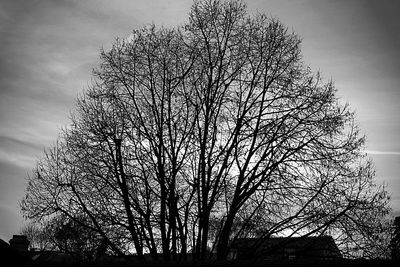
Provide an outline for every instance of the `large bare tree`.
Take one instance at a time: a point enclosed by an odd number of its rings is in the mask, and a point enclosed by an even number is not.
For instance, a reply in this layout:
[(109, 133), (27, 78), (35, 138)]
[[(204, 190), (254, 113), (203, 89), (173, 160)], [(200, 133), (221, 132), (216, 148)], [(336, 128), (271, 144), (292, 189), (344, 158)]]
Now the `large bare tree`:
[[(141, 258), (147, 251), (156, 259), (161, 252), (164, 259), (186, 259), (189, 252), (197, 259), (207, 259), (209, 252), (217, 252), (218, 259), (225, 259), (231, 246), (239, 237), (256, 236), (262, 240), (273, 235), (303, 235), (331, 234), (349, 251), (366, 249), (366, 232), (375, 230), (380, 218), (388, 213), (388, 196), (384, 189), (375, 185), (373, 167), (363, 152), (364, 141), (348, 105), (340, 103), (333, 83), (324, 81), (318, 73), (313, 73), (301, 60), (300, 39), (277, 20), (261, 15), (249, 16), (243, 2), (195, 1), (191, 9), (188, 22), (180, 27), (169, 29), (150, 26), (133, 32), (129, 38), (116, 41), (110, 50), (101, 52), (102, 63), (94, 72), (93, 84), (78, 98), (71, 125), (62, 132), (55, 147), (47, 151), (30, 177), (26, 195), (22, 203), (22, 209), (26, 217), (39, 219), (61, 214), (98, 234), (117, 255), (127, 255), (133, 251)], [(84, 213), (86, 220), (80, 220)]]

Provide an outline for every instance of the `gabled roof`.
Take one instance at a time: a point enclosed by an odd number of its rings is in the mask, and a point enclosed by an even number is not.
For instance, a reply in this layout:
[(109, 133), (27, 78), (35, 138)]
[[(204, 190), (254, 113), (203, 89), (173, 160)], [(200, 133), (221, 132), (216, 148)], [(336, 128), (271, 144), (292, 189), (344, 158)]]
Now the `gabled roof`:
[(340, 258), (340, 252), (333, 239), (331, 236), (311, 236), (307, 237), (273, 237), (265, 239), (253, 238), (248, 238), (238, 239), (233, 245), (233, 249), (240, 250), (244, 251), (244, 250), (256, 252), (261, 253), (273, 253), (283, 249), (287, 249), (294, 250), (298, 252), (325, 252), (329, 251), (332, 255), (336, 255)]
[(42, 265), (47, 266), (53, 266), (69, 264), (74, 263), (76, 260), (71, 255), (64, 253), (56, 251), (39, 251), (38, 252), (34, 252), (31, 256), (33, 261), (36, 264), (40, 266)]

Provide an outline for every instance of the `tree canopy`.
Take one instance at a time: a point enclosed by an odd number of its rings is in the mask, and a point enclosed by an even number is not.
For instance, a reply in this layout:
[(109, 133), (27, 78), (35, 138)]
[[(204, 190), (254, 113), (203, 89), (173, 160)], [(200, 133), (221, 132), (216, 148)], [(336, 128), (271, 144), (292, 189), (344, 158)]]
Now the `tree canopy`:
[(21, 207), (25, 217), (41, 220), (60, 214), (95, 233), (118, 255), (150, 253), (154, 258), (185, 259), (189, 252), (197, 259), (206, 259), (210, 252), (216, 252), (220, 260), (226, 258), (230, 248), (239, 237), (267, 238), (273, 235), (300, 236), (331, 234), (345, 255), (373, 256), (378, 246), (380, 219), (389, 212), (387, 191), (375, 184), (373, 165), (363, 151), (365, 139), (361, 134), (350, 106), (339, 101), (333, 82), (322, 79), (320, 74), (312, 72), (302, 61), (299, 37), (277, 20), (261, 14), (250, 16), (241, 1), (195, 1), (185, 24), (175, 28), (164, 28), (153, 25), (134, 31), (128, 39), (117, 39), (109, 51), (101, 51), (101, 64), (93, 73), (93, 82), (77, 99), (76, 108), (71, 117), (71, 124), (61, 133), (55, 146), (47, 151), (28, 179), (29, 183)]

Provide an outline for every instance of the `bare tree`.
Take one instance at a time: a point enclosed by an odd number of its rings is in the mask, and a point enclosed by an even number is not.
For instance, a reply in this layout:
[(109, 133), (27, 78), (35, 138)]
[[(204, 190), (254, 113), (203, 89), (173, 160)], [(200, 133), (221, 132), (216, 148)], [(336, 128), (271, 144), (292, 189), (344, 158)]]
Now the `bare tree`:
[(99, 237), (98, 233), (91, 230), (80, 223), (85, 221), (85, 215), (80, 216), (80, 221), (72, 220), (62, 215), (54, 216), (40, 223), (31, 221), (22, 227), (21, 234), (25, 234), (30, 242), (31, 249), (40, 251), (53, 250), (59, 251), (73, 255), (75, 259), (82, 261), (92, 261), (106, 253), (107, 249), (107, 244)]
[(51, 219), (52, 224), (49, 229), (53, 234), (53, 238), (55, 245), (58, 250), (71, 255), (76, 259), (82, 262), (90, 262), (95, 260), (105, 254), (107, 250), (107, 245), (97, 232), (91, 230), (80, 223), (87, 220), (85, 215), (80, 216), (79, 221), (69, 219), (62, 215)]
[(42, 251), (47, 250), (51, 250), (55, 248), (54, 237), (53, 233), (50, 230), (47, 223), (36, 223), (32, 221), (31, 221), (21, 227), (21, 234), (27, 236), (27, 238), (30, 242), (29, 247), (33, 250), (37, 250)]
[[(78, 100), (70, 127), (62, 133), (56, 146), (46, 153), (29, 180), (26, 196), (22, 203), (22, 210), (27, 217), (38, 218), (60, 213), (99, 235), (116, 254), (125, 255), (133, 248), (140, 258), (147, 251), (156, 259), (161, 251), (165, 260), (185, 259), (190, 250), (196, 259), (206, 259), (210, 250), (216, 250), (218, 259), (225, 259), (231, 246), (239, 237), (255, 235), (262, 240), (272, 235), (313, 235), (330, 233), (352, 248), (364, 249), (365, 235), (352, 236), (360, 229), (373, 230), (379, 220), (370, 220), (388, 214), (387, 194), (384, 188), (374, 186), (373, 167), (362, 151), (364, 142), (349, 106), (340, 103), (333, 83), (323, 81), (319, 74), (311, 72), (301, 61), (300, 40), (277, 20), (261, 15), (249, 17), (242, 2), (194, 1), (187, 24), (175, 29), (159, 29), (154, 26), (134, 31), (128, 40), (117, 40), (110, 51), (101, 51), (102, 64), (94, 72), (94, 83)], [(85, 213), (85, 222), (79, 218)]]

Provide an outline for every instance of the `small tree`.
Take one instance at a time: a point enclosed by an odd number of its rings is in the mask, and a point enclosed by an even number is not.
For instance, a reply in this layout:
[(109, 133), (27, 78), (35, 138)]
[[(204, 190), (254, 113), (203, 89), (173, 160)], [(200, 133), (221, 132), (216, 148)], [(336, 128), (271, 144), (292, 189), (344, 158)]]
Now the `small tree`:
[(21, 228), (21, 234), (27, 236), (27, 238), (30, 242), (29, 247), (30, 245), (30, 249), (34, 250), (38, 250), (42, 251), (47, 250), (53, 250), (55, 247), (54, 236), (48, 224), (49, 223), (38, 223), (31, 221), (30, 221)]
[(62, 215), (56, 216), (41, 223), (31, 221), (22, 228), (21, 233), (27, 236), (31, 249), (43, 251), (50, 250), (56, 250), (73, 255), (77, 259), (81, 261), (92, 261), (106, 253), (107, 249), (107, 244), (99, 237), (98, 233), (86, 228), (81, 222), (85, 222), (84, 216), (81, 216), (79, 221), (71, 219), (69, 219)]
[(83, 222), (87, 219), (81, 217), (79, 221), (77, 221), (60, 216), (53, 220), (52, 231), (56, 247), (61, 251), (73, 255), (77, 259), (81, 261), (93, 261), (99, 257), (105, 254), (107, 249), (107, 244), (99, 237), (98, 233), (91, 230), (84, 226), (81, 222)]

